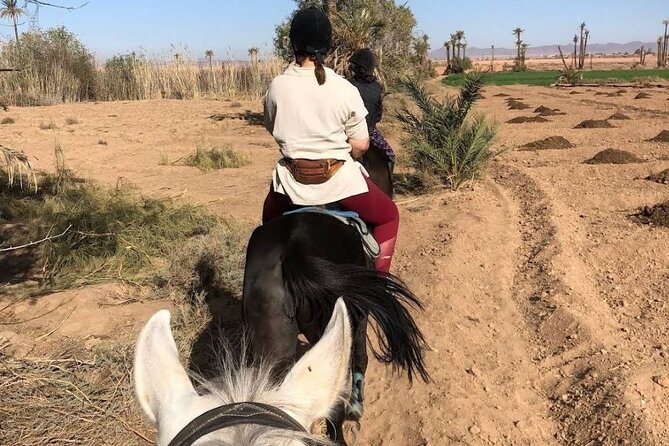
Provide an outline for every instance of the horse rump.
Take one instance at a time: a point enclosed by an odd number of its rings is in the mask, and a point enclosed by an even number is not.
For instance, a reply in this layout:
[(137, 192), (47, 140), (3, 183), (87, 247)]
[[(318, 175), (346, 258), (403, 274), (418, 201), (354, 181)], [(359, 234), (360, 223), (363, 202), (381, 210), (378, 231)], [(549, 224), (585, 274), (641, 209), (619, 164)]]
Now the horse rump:
[(372, 348), (374, 356), (380, 361), (405, 370), (411, 383), (416, 373), (426, 382), (430, 380), (424, 363), (423, 350), (426, 341), (408, 309), (423, 309), (422, 304), (400, 279), (393, 275), (354, 264), (336, 264), (322, 258), (306, 255), (294, 246), (282, 255), (282, 269), (284, 283), (297, 308), (307, 309), (310, 322), (325, 328), (331, 315), (337, 299), (342, 296), (351, 315), (359, 320), (367, 314), (375, 321), (377, 325), (371, 324), (377, 336), (379, 349)]

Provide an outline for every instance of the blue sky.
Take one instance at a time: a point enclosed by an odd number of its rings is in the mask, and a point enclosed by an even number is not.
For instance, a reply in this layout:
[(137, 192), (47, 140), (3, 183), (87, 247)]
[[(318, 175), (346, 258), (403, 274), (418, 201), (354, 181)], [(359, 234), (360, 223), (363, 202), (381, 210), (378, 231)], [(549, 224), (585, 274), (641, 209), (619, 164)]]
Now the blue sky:
[[(173, 53), (172, 44), (182, 51), (185, 47), (193, 57), (199, 57), (207, 49), (212, 48), (219, 58), (246, 58), (247, 49), (256, 45), (265, 53), (271, 50), (274, 26), (292, 11), (294, 4), (292, 0), (123, 0), (90, 0), (86, 7), (70, 12), (48, 8), (41, 8), (39, 20), (41, 27), (63, 25), (72, 31), (101, 59), (117, 53), (138, 50), (150, 55), (165, 55)], [(513, 47), (512, 29), (519, 26), (526, 30), (524, 38), (534, 46), (568, 42), (581, 21), (585, 21), (591, 31), (591, 42), (596, 43), (641, 41), (655, 41), (662, 31), (661, 19), (669, 17), (669, 0), (468, 0), (456, 2), (452, 0), (395, 0), (399, 3), (406, 1), (415, 13), (418, 23), (417, 32), (430, 34), (432, 48), (438, 48), (453, 30), (464, 29), (470, 46), (487, 47), (494, 43), (497, 47)], [(3, 39), (11, 38), (12, 29), (2, 26), (0, 30)], [(78, 0), (60, 0), (61, 4), (76, 5)]]

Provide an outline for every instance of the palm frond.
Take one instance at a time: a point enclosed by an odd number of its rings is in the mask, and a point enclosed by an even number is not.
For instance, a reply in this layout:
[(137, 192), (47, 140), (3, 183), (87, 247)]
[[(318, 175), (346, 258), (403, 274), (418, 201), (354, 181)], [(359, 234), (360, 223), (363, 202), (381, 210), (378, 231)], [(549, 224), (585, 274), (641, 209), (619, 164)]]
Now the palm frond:
[(37, 190), (37, 181), (34, 169), (28, 158), (23, 152), (19, 152), (8, 147), (0, 145), (0, 152), (3, 156), (6, 171), (8, 179), (8, 183), (9, 187), (13, 187), (17, 176), (18, 176), (19, 187), (23, 189), (24, 183), (24, 176), (28, 186), (33, 186), (36, 192)]

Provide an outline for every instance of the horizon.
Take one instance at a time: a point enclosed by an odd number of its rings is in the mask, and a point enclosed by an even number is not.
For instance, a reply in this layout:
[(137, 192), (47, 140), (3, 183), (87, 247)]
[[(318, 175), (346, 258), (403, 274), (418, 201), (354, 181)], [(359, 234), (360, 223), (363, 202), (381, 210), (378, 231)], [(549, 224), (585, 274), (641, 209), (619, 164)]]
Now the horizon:
[[(274, 27), (288, 17), (295, 7), (294, 0), (257, 0), (251, 8), (248, 2), (231, 1), (226, 4), (195, 0), (184, 10), (176, 0), (147, 0), (134, 5), (131, 12), (119, 2), (103, 2), (99, 0), (91, 0), (83, 8), (72, 11), (43, 7), (39, 10), (39, 27), (44, 29), (62, 25), (76, 35), (98, 60), (134, 51), (153, 57), (165, 56), (178, 51), (196, 59), (204, 58), (204, 50), (213, 49), (216, 59), (248, 60), (247, 48), (258, 47), (263, 58), (273, 52)], [(458, 6), (457, 10), (447, 4), (423, 0), (406, 1), (417, 19), (416, 35), (429, 34), (431, 51), (440, 49), (451, 33), (459, 29), (465, 30), (469, 47), (483, 49), (494, 45), (499, 48), (513, 48), (512, 29), (519, 26), (525, 30), (523, 37), (533, 47), (562, 44), (569, 41), (583, 20), (591, 31), (592, 44), (625, 44), (633, 42), (654, 42), (662, 31), (662, 15), (657, 15), (665, 8), (669, 17), (669, 9), (662, 0), (648, 0), (642, 9), (626, 0), (593, 0), (584, 5), (576, 0), (566, 0), (558, 5), (553, 3), (537, 5), (529, 0), (510, 0), (503, 4), (489, 0), (474, 0)], [(13, 39), (13, 30), (7, 21), (1, 21), (0, 40)], [(74, 7), (82, 2), (75, 0), (62, 0), (60, 4)], [(29, 21), (26, 17), (19, 28), (20, 32), (29, 30)], [(625, 23), (625, 28), (617, 27), (621, 23)]]

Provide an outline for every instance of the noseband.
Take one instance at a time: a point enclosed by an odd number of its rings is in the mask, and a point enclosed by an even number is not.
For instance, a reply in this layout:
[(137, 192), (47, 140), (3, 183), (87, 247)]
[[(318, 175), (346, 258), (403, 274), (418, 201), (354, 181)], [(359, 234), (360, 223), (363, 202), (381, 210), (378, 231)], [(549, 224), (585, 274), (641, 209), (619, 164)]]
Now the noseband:
[(193, 420), (174, 437), (168, 446), (190, 446), (196, 441), (208, 434), (223, 429), (240, 425), (257, 425), (307, 434), (308, 433), (301, 424), (285, 412), (275, 407), (260, 403), (244, 402), (242, 403), (235, 403), (218, 407), (204, 413)]

